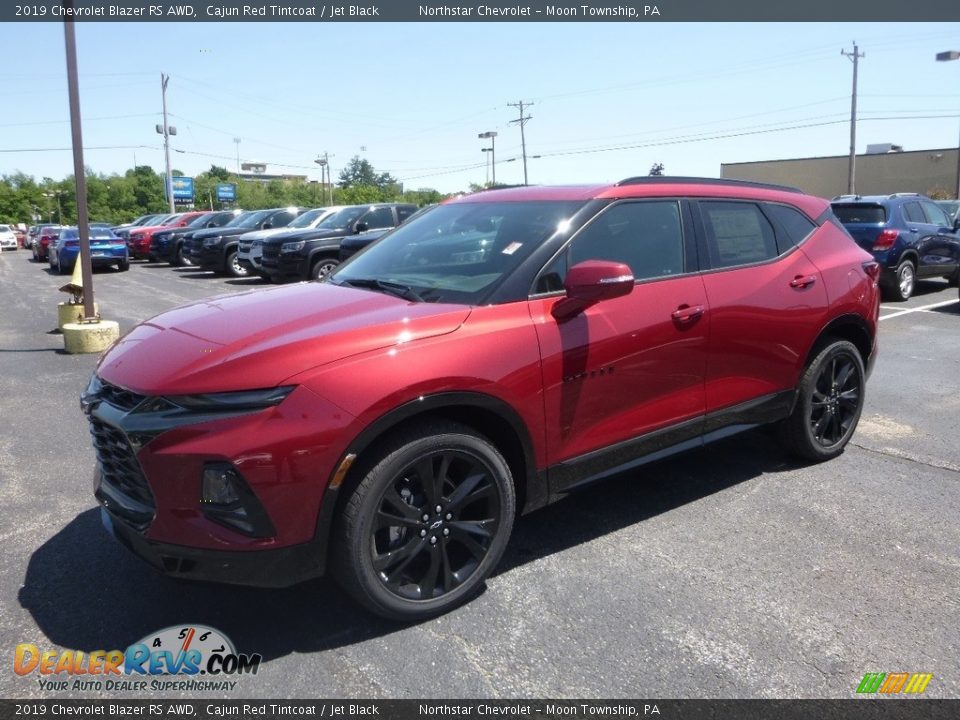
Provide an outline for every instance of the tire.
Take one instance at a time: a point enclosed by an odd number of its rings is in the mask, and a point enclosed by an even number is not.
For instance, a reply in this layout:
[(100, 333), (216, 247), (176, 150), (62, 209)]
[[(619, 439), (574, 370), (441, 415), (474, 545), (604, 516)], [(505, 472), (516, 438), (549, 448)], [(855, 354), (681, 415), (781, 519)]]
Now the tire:
[(335, 258), (331, 257), (321, 257), (315, 261), (311, 267), (310, 278), (317, 281), (322, 280), (339, 265), (339, 261)]
[(176, 248), (174, 255), (174, 260), (172, 264), (178, 267), (192, 266), (192, 261), (185, 256), (182, 242)]
[(58, 274), (62, 274), (60, 275), (66, 274), (66, 271), (63, 266), (60, 260), (59, 256), (58, 255), (56, 269)]
[(960, 286), (960, 265), (952, 274), (945, 277), (948, 282), (948, 285), (952, 287), (956, 287)]
[(238, 254), (235, 249), (227, 254), (225, 261), (225, 268), (228, 275), (235, 278), (243, 278), (249, 276), (249, 271), (239, 264), (237, 256)]
[(904, 259), (897, 267), (893, 281), (887, 288), (888, 292), (892, 299), (902, 302), (908, 300), (913, 294), (916, 284), (916, 267), (914, 263), (911, 259)]
[(413, 622), (445, 613), (477, 594), (501, 557), (509, 539), (515, 511), (515, 491), (509, 466), (494, 445), (471, 429), (453, 422), (437, 421), (415, 426), (393, 436), (372, 455), (372, 464), (359, 471), (360, 480), (345, 503), (334, 536), (333, 570), (341, 586), (368, 610), (388, 619)]
[(834, 458), (842, 452), (856, 429), (864, 404), (865, 376), (863, 361), (855, 345), (845, 340), (833, 340), (819, 351), (802, 376), (794, 409), (789, 417), (780, 424), (781, 438), (788, 449), (804, 459), (819, 462)]
[(119, 261), (117, 266), (119, 271), (124, 272), (130, 270), (130, 264), (129, 259)]

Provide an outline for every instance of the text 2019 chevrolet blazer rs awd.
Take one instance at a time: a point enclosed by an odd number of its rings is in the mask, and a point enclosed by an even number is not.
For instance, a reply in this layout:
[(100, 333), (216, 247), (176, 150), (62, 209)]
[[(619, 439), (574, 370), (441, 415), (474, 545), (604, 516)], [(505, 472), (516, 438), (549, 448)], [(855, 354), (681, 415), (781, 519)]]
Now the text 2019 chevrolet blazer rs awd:
[(173, 576), (266, 586), (287, 585), (331, 571), (355, 599), (380, 615), (411, 621), (444, 612), (476, 593), (505, 550), (515, 516), (539, 508), (598, 478), (761, 424), (776, 423), (788, 448), (811, 461), (827, 460), (841, 453), (857, 425), (876, 348), (879, 266), (837, 223), (826, 201), (787, 189), (732, 181), (638, 177), (611, 186), (527, 187), (482, 192), (448, 202), (397, 228), (338, 268), (325, 281), (216, 297), (166, 312), (136, 327), (104, 355), (82, 398), (99, 460), (95, 491), (107, 528), (136, 554)]

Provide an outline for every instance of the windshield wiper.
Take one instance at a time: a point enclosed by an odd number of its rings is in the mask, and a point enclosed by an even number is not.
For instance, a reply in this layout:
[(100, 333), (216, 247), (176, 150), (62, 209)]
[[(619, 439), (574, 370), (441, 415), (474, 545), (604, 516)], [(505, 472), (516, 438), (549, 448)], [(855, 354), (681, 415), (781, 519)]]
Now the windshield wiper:
[(397, 282), (384, 280), (376, 278), (355, 278), (351, 279), (340, 280), (340, 284), (356, 287), (380, 290), (392, 294), (401, 298), (417, 302), (424, 302), (424, 299), (414, 290), (409, 286)]

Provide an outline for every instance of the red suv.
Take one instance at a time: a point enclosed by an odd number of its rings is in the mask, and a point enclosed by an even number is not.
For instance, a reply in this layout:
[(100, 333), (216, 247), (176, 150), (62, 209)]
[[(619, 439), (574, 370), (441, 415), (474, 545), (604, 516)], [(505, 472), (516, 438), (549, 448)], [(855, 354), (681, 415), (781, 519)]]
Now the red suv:
[(155, 231), (184, 227), (197, 217), (206, 213), (208, 211), (190, 211), (168, 216), (163, 224), (133, 228), (129, 233), (127, 242), (131, 259), (147, 259), (153, 261), (150, 257), (150, 247)]
[(443, 612), (474, 594), (502, 556), (516, 515), (537, 509), (603, 477), (758, 425), (776, 423), (789, 449), (812, 461), (828, 460), (842, 451), (859, 421), (868, 374), (876, 355), (879, 267), (836, 222), (828, 202), (790, 189), (734, 181), (637, 177), (612, 186), (520, 188), (482, 192), (448, 202), (390, 232), (322, 281), (219, 297), (171, 310), (135, 328), (104, 355), (82, 398), (99, 460), (95, 491), (105, 524), (118, 539), (161, 571), (177, 576), (265, 586), (287, 585), (331, 571), (361, 604), (384, 616), (411, 621)]

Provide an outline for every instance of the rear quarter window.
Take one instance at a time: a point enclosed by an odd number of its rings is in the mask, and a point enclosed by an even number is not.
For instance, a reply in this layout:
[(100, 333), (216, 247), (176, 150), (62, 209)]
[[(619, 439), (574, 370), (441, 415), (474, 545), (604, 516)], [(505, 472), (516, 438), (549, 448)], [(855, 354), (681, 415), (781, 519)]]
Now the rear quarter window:
[(801, 212), (789, 206), (776, 204), (765, 204), (765, 209), (775, 222), (780, 225), (782, 232), (778, 232), (777, 239), (778, 252), (782, 254), (805, 239), (811, 233), (816, 229), (817, 225)]
[(832, 208), (835, 215), (840, 222), (844, 224), (882, 224), (886, 222), (887, 218), (885, 208), (880, 205), (858, 205), (852, 204), (838, 205), (834, 204)]

